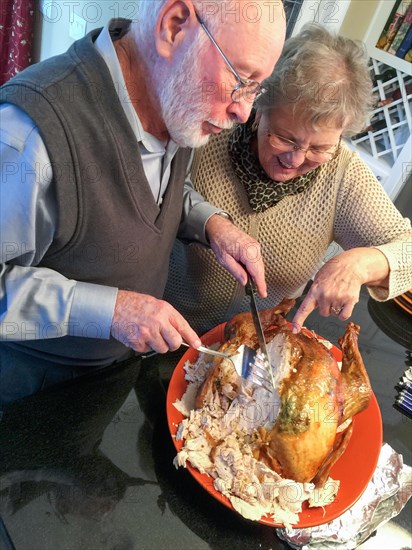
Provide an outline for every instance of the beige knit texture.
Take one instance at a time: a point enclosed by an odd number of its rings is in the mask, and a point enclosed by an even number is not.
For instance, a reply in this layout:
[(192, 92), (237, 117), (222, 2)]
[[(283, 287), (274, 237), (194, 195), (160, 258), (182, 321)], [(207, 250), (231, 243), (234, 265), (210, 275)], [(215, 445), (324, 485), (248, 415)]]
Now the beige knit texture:
[[(412, 234), (410, 221), (401, 216), (371, 171), (355, 152), (343, 145), (337, 158), (322, 166), (315, 182), (309, 189), (298, 195), (285, 197), (277, 205), (258, 215), (250, 208), (245, 191), (233, 173), (227, 151), (227, 133), (211, 138), (208, 145), (196, 153), (192, 173), (192, 180), (195, 187), (210, 203), (230, 213), (236, 225), (254, 237), (261, 243), (268, 287), (268, 299), (258, 301), (260, 309), (276, 305), (285, 297), (298, 297), (322, 264), (330, 243), (337, 243), (344, 249), (375, 246), (385, 254), (391, 268), (389, 289), (368, 289), (375, 299), (386, 300), (412, 289)], [(173, 250), (165, 299), (171, 302), (200, 334), (233, 316), (236, 312), (248, 310), (250, 300), (245, 297), (244, 290), (225, 269), (219, 265), (210, 249), (197, 243), (184, 244), (177, 240)]]

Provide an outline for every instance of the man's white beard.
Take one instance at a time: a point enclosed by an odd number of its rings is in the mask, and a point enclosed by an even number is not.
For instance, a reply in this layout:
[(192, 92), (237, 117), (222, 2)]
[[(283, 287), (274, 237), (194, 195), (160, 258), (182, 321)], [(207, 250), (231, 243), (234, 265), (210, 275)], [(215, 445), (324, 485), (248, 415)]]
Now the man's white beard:
[(163, 81), (156, 84), (160, 90), (159, 99), (162, 116), (170, 136), (179, 146), (197, 148), (203, 146), (208, 142), (210, 135), (205, 135), (202, 131), (202, 124), (207, 121), (219, 127), (227, 129), (233, 127), (234, 122), (227, 119), (220, 121), (212, 120), (208, 114), (208, 101), (219, 101), (219, 97), (208, 99), (206, 83), (201, 81), (198, 69), (198, 65), (195, 61), (201, 53), (194, 43), (185, 54), (181, 64), (182, 70), (171, 72), (168, 76), (163, 75)]
[(169, 80), (167, 85), (162, 91), (160, 98), (160, 102), (163, 118), (171, 139), (179, 145), (185, 147), (191, 147), (196, 148), (204, 145), (208, 142), (209, 136), (202, 133), (202, 122), (206, 120), (205, 111), (205, 104), (200, 101), (196, 90), (190, 91), (187, 85), (188, 81), (185, 76), (185, 81), (184, 86), (182, 80), (182, 73), (180, 73)]

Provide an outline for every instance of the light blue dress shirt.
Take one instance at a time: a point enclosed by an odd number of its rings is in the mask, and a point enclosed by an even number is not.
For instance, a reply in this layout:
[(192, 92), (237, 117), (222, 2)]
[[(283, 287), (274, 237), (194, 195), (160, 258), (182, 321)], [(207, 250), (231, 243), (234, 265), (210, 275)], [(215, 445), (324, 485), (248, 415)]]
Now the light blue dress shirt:
[[(57, 207), (52, 184), (52, 171), (49, 156), (35, 124), (23, 111), (10, 104), (5, 104), (0, 107), (0, 157), (2, 178), (0, 188), (0, 215), (1, 237), (0, 266), (0, 341), (19, 341), (67, 336), (85, 336), (85, 327), (95, 323), (104, 328), (101, 337), (108, 339), (118, 288), (70, 280), (50, 269), (36, 267), (52, 242), (56, 226)], [(155, 137), (145, 132), (130, 100), (115, 50), (108, 29), (108, 23), (97, 39), (95, 45), (107, 64), (125, 112), (138, 141), (145, 172), (156, 200), (160, 205), (168, 184), (172, 160), (179, 146), (170, 140), (166, 147)], [(210, 205), (192, 187), (188, 172), (184, 195), (184, 209), (179, 236), (189, 240), (197, 240), (206, 244), (204, 228), (208, 218), (219, 210)]]

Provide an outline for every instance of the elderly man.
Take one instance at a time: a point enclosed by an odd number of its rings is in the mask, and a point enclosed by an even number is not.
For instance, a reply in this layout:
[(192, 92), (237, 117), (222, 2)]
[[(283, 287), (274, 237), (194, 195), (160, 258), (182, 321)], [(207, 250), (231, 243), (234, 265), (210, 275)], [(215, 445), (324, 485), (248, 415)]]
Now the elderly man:
[(262, 296), (267, 292), (258, 243), (237, 229), (220, 211), (204, 201), (191, 187), (188, 172), (191, 148), (205, 144), (210, 135), (247, 120), (255, 97), (262, 92), (260, 84), (271, 72), (284, 44), (285, 24), (281, 2), (161, 0), (141, 0), (138, 21), (113, 20), (102, 30), (93, 31), (63, 54), (28, 68), (2, 87), (0, 140), (2, 160), (1, 221), (2, 248), (1, 285), (0, 402), (7, 402), (85, 372), (85, 367), (100, 368), (127, 359), (133, 350), (141, 353), (153, 349), (160, 352), (177, 349), (184, 340), (196, 348), (201, 342), (186, 320), (169, 304), (162, 300), (171, 248), (178, 231), (181, 238), (210, 244), (220, 261), (239, 282), (246, 283), (246, 269), (252, 275)]

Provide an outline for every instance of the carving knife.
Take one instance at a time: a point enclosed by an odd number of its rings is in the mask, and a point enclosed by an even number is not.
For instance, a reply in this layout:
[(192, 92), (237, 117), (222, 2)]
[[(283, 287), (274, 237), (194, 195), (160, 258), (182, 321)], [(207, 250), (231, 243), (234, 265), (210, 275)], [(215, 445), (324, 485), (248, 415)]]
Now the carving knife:
[(274, 381), (273, 374), (267, 350), (266, 343), (262, 326), (257, 306), (256, 297), (256, 288), (253, 281), (249, 275), (248, 280), (245, 289), (246, 293), (250, 298), (250, 307), (255, 329), (257, 336), (260, 349), (263, 356), (264, 367), (268, 373), (268, 378), (272, 385), (274, 390), (276, 390)]

